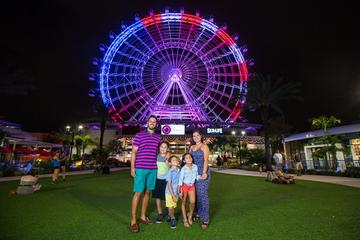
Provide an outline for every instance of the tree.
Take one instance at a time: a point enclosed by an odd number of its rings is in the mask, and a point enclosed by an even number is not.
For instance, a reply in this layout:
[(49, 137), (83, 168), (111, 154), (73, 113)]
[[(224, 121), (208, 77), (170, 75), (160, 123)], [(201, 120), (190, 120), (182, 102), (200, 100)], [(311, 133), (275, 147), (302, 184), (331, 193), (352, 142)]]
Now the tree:
[(76, 153), (78, 157), (79, 156), (81, 155), (82, 143), (83, 141), (82, 136), (78, 135), (77, 134), (74, 138), (74, 145), (76, 149)]
[(76, 148), (76, 153), (78, 156), (82, 156), (84, 153), (86, 148), (90, 145), (94, 145), (95, 144), (95, 140), (94, 142), (89, 135), (83, 135), (85, 136), (77, 135), (74, 138), (74, 144)]
[(339, 124), (341, 124), (341, 120), (336, 118), (337, 117), (332, 116), (328, 117), (323, 115), (321, 116), (320, 116), (311, 120), (311, 122), (312, 126), (316, 129), (321, 129), (326, 133), (329, 127), (335, 126)]
[(90, 89), (89, 96), (94, 97), (95, 101), (92, 107), (92, 112), (96, 115), (92, 118), (88, 119), (88, 121), (96, 121), (100, 122), (100, 136), (98, 145), (101, 150), (103, 147), (104, 134), (106, 129), (106, 125), (109, 120), (111, 120), (110, 116), (109, 111), (102, 101), (101, 97), (99, 95), (98, 97), (99, 92)]
[(336, 146), (336, 144), (342, 142), (336, 137), (327, 135), (327, 132), (328, 128), (335, 126), (341, 123), (341, 120), (336, 118), (337, 117), (332, 116), (328, 117), (323, 115), (318, 117), (311, 120), (311, 124), (313, 128), (318, 129), (322, 129), (324, 133), (324, 136), (316, 138), (311, 140), (312, 143), (317, 142), (321, 142), (325, 144), (326, 146), (320, 149), (314, 153), (313, 154), (314, 157), (320, 157), (325, 159), (326, 167), (327, 168), (328, 168), (327, 157), (329, 152), (333, 162), (332, 167), (333, 165), (333, 170), (335, 170), (337, 166), (337, 161), (336, 152), (343, 150)]
[(280, 106), (281, 102), (292, 100), (302, 100), (302, 97), (300, 95), (300, 84), (295, 82), (290, 82), (284, 83), (281, 78), (274, 80), (272, 80), (270, 76), (265, 77), (260, 74), (254, 74), (250, 80), (248, 85), (247, 104), (247, 108), (257, 110), (260, 114), (261, 119), (263, 126), (265, 146), (266, 164), (267, 170), (272, 169), (270, 150), (269, 131), (269, 124), (270, 112), (273, 110), (279, 114), (283, 116), (284, 114)]
[(90, 145), (94, 145), (97, 143), (88, 135), (86, 135), (82, 137), (82, 146), (81, 144), (82, 150), (82, 155), (84, 155), (85, 151), (86, 148)]
[(106, 151), (113, 154), (118, 154), (122, 152), (123, 151), (123, 147), (121, 141), (114, 139), (110, 141), (106, 146)]
[(269, 119), (268, 129), (271, 146), (273, 151), (276, 151), (276, 149), (280, 149), (284, 136), (289, 134), (291, 129), (292, 129), (292, 126), (286, 123), (284, 117), (275, 117), (277, 118), (273, 118)]

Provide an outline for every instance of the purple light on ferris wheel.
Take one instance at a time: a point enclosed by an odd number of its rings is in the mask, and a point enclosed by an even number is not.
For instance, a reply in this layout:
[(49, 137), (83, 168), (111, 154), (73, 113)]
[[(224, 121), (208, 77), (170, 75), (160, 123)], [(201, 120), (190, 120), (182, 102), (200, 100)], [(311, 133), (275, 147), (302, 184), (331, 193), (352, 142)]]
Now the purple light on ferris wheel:
[[(224, 27), (218, 27), (212, 22), (195, 15), (187, 14), (182, 11), (178, 14), (167, 11), (162, 14), (153, 14), (142, 19), (137, 17), (137, 21), (123, 30), (120, 34), (114, 37), (102, 60), (97, 62), (100, 68), (99, 77), (99, 88), (102, 99), (112, 115), (114, 120), (118, 119), (131, 121), (146, 120), (148, 116), (152, 114), (164, 119), (223, 122), (228, 121), (234, 121), (239, 115), (246, 96), (248, 75), (246, 62), (239, 48), (235, 42), (226, 32)], [(242, 101), (233, 101), (239, 95), (243, 96)]]

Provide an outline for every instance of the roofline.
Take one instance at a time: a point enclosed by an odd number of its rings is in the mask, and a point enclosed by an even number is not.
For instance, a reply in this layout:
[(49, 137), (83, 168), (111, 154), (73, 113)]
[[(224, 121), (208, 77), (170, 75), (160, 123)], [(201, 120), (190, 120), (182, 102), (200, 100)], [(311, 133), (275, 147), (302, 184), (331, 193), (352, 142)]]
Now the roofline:
[[(352, 124), (348, 125), (345, 125), (327, 129), (326, 135), (337, 135), (349, 133), (360, 133), (360, 124)], [(301, 140), (310, 139), (323, 136), (325, 135), (325, 133), (323, 130), (318, 130), (314, 131), (304, 132), (288, 136), (289, 137), (284, 138), (284, 142), (289, 142)]]

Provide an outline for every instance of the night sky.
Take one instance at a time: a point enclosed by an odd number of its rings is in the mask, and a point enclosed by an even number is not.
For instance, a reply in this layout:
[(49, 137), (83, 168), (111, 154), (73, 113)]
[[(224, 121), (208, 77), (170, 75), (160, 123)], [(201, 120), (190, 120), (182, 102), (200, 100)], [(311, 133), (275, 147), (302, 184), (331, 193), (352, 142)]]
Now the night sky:
[[(294, 126), (294, 132), (309, 129), (308, 119), (323, 114), (334, 115), (343, 120), (344, 124), (360, 122), (360, 20), (359, 7), (355, 7), (355, 3), (340, 1), (336, 3), (315, 3), (303, 1), (214, 1), (93, 1), (12, 1), (1, 1), (1, 31), (0, 44), (1, 48), (0, 73), (0, 118), (6, 120), (22, 124), (25, 130), (36, 131), (56, 130), (67, 124), (91, 118), (92, 113), (91, 108), (93, 101), (87, 94), (93, 83), (88, 80), (88, 74), (94, 70), (91, 62), (93, 57), (102, 57), (97, 47), (102, 43), (109, 43), (108, 32), (120, 33), (121, 23), (132, 24), (136, 12), (141, 17), (147, 16), (150, 8), (159, 13), (167, 6), (172, 11), (179, 11), (182, 6), (186, 12), (193, 13), (198, 9), (202, 17), (208, 18), (214, 16), (216, 25), (227, 24), (229, 34), (238, 33), (240, 43), (248, 45), (249, 50), (246, 57), (255, 59), (255, 65), (249, 71), (270, 74), (274, 77), (283, 76), (286, 81), (297, 81), (302, 83), (302, 94), (305, 102), (294, 102), (285, 104), (286, 121)], [(256, 122), (257, 116), (250, 112), (248, 119)]]

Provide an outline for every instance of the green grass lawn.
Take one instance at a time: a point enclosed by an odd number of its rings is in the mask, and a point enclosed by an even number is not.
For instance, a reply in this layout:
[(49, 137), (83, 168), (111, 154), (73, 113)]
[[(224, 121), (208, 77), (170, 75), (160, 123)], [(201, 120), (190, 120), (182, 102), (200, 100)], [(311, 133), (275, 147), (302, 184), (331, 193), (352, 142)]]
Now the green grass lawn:
[[(299, 181), (294, 185), (276, 185), (265, 182), (263, 178), (227, 175), (213, 172), (209, 193), (210, 199), (211, 224), (207, 230), (201, 230), (199, 223), (195, 223), (189, 229), (185, 229), (180, 221), (176, 230), (171, 230), (166, 223), (152, 225), (148, 226), (140, 225), (140, 233), (131, 234), (128, 229), (130, 221), (130, 205), (132, 194), (132, 180), (127, 170), (106, 176), (96, 175), (85, 175), (68, 177), (66, 182), (54, 186), (50, 184), (50, 179), (40, 179), (43, 186), (40, 192), (28, 196), (8, 195), (9, 190), (16, 188), (18, 181), (0, 183), (0, 239), (46, 239), (50, 240), (57, 239), (67, 240), (72, 239), (174, 239), (278, 239), (304, 239), (308, 240), (319, 239), (360, 239), (360, 189), (336, 185), (306, 181)], [(156, 217), (155, 202), (151, 200), (149, 210), (150, 217)]]

